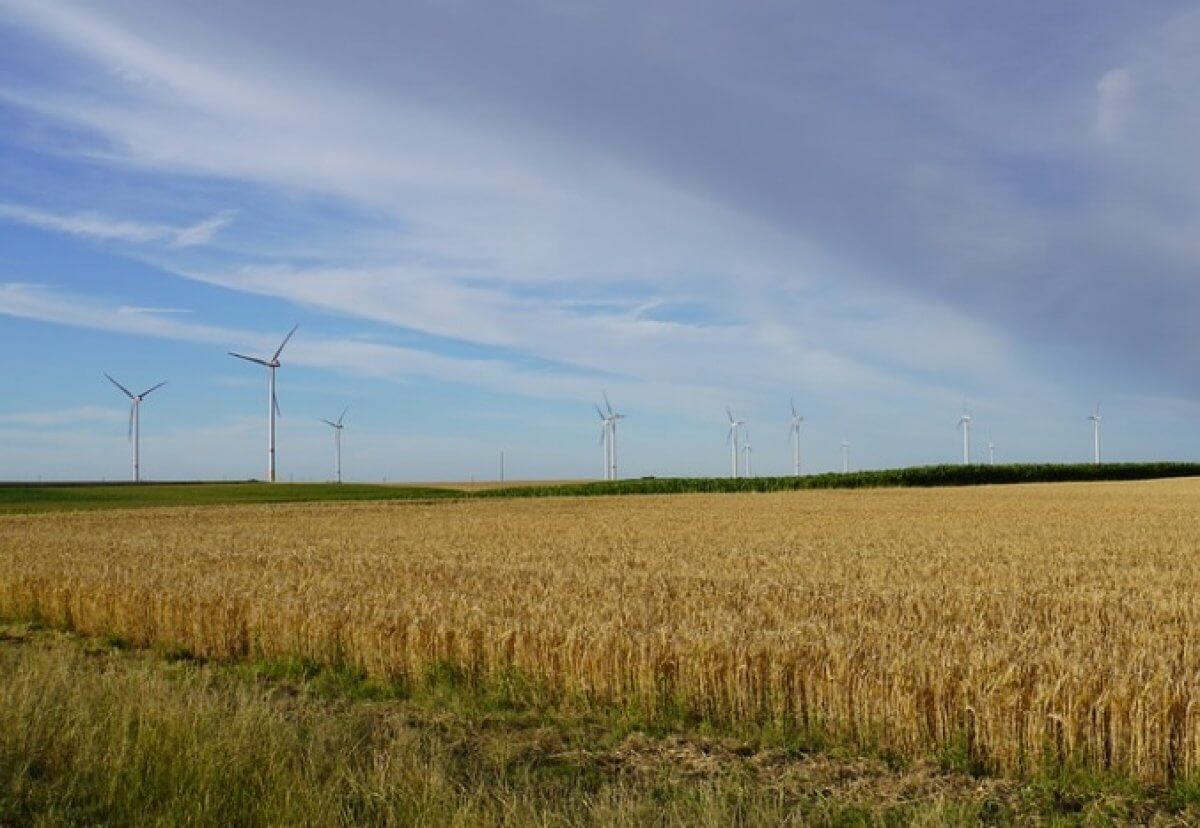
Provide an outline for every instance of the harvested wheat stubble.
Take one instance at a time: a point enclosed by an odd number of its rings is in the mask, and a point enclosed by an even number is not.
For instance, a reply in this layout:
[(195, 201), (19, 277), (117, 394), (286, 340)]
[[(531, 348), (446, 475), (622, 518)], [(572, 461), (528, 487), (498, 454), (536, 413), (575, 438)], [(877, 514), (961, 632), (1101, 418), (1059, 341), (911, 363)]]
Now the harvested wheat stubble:
[(1021, 772), (1064, 761), (1119, 771), (1153, 782), (1195, 772), (1200, 758), (1200, 660), (1194, 641), (1200, 619), (1200, 481), (1180, 480), (1148, 483), (1072, 484), (967, 489), (832, 491), (776, 494), (349, 505), (227, 507), (0, 517), (0, 613), (220, 658), (293, 656), (351, 664), (394, 679), (422, 675), (432, 664), (451, 661), (484, 678), (516, 670), (548, 689), (612, 702), (675, 706), (718, 720), (772, 719), (917, 756), (957, 748), (996, 771)]

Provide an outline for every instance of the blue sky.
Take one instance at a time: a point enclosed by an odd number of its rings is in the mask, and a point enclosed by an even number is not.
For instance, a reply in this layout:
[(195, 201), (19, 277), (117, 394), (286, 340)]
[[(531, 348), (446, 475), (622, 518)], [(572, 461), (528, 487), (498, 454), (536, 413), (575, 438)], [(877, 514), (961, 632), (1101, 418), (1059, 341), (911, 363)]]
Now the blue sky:
[(622, 475), (726, 473), (725, 405), (748, 422), (758, 474), (788, 472), (788, 398), (805, 413), (804, 463), (811, 472), (838, 468), (845, 434), (855, 468), (955, 461), (961, 449), (954, 425), (964, 398), (975, 416), (975, 454), (994, 439), (999, 460), (1089, 460), (1088, 413), (1102, 399), (1108, 459), (1195, 459), (1200, 453), (1199, 351), (1192, 320), (1200, 299), (1199, 14), (1194, 4), (913, 2), (717, 3), (376, 3), (350, 14), (337, 4), (0, 1), (0, 479), (126, 477), (125, 404), (101, 372), (139, 388), (170, 380), (143, 407), (143, 473), (149, 478), (261, 477), (265, 464), (265, 375), (225, 351), (271, 352), (292, 324), (301, 325), (280, 370), (279, 470), (283, 479), (328, 479), (333, 439), (321, 421), (348, 407), (344, 462), (347, 479), (433, 480), (494, 477), (500, 449), (514, 478), (598, 477), (602, 460), (594, 405), (604, 388), (622, 411)]

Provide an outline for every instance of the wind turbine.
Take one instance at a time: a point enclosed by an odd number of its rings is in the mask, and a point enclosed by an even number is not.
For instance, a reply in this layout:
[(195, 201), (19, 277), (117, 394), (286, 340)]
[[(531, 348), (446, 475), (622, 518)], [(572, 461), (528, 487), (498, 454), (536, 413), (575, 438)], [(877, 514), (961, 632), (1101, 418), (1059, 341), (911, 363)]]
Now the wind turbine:
[(128, 435), (132, 446), (132, 479), (135, 483), (140, 481), (140, 404), (149, 394), (166, 384), (166, 380), (139, 394), (134, 394), (118, 382), (110, 374), (104, 373), (110, 382), (128, 397), (131, 401)]
[(602, 391), (607, 415), (601, 415), (607, 424), (609, 437), (608, 466), (609, 470), (608, 479), (617, 480), (617, 424), (619, 419), (624, 419), (626, 415), (614, 411), (608, 398), (606, 391)]
[(799, 415), (794, 404), (794, 398), (791, 401), (791, 408), (792, 416), (790, 425), (789, 438), (793, 445), (793, 452), (794, 472), (796, 476), (800, 476), (801, 472), (801, 464), (800, 441), (802, 423), (804, 422), (804, 417)]
[(598, 404), (595, 408), (602, 424), (600, 436), (600, 442), (603, 452), (603, 471), (605, 480), (610, 480), (612, 467), (611, 452), (610, 421)]
[(966, 465), (970, 463), (970, 433), (971, 417), (967, 409), (966, 403), (964, 400), (962, 414), (958, 420), (957, 427), (961, 429), (963, 433), (963, 464)]
[(269, 361), (233, 352), (228, 352), (231, 356), (264, 366), (268, 369), (268, 482), (276, 482), (276, 436), (275, 419), (279, 412), (279, 408), (276, 396), (276, 371), (281, 365), (279, 358), (284, 348), (297, 329), (299, 325), (295, 325), (288, 333)]
[(841, 446), (842, 458), (842, 473), (848, 473), (849, 469), (848, 456), (848, 450), (850, 446), (848, 439), (844, 436)]
[(342, 480), (341, 451), (341, 439), (342, 431), (344, 427), (343, 422), (344, 417), (348, 410), (347, 406), (335, 422), (325, 419), (321, 420), (334, 429), (334, 433), (336, 464), (336, 482), (340, 484)]
[(738, 436), (738, 430), (741, 426), (745, 425), (744, 421), (737, 421), (732, 414), (731, 410), (727, 407), (727, 413), (729, 420), (729, 430), (727, 440), (730, 445), (731, 451), (731, 459), (732, 477), (735, 478), (739, 477), (738, 470), (738, 453), (739, 449)]
[(989, 465), (995, 465), (995, 443), (989, 440), (988, 445), (988, 449)]
[(1093, 425), (1094, 458), (1093, 462), (1098, 466), (1101, 462), (1101, 443), (1100, 428), (1101, 424), (1100, 403), (1097, 401), (1094, 413), (1088, 417)]
[(749, 436), (748, 428), (745, 435), (745, 442), (742, 448), (744, 456), (744, 473), (747, 478), (753, 477), (751, 459), (752, 453), (752, 449)]

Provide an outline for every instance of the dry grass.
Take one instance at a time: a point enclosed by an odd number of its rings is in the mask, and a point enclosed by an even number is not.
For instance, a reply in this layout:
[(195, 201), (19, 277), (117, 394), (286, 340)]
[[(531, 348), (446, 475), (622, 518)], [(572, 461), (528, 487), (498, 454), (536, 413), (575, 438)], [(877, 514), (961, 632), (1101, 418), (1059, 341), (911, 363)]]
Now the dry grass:
[(909, 755), (942, 755), (1007, 773), (1076, 764), (1157, 782), (1196, 774), (1200, 754), (1200, 657), (1194, 634), (1200, 622), (1200, 482), (1147, 483), (489, 502), (246, 507), (0, 517), (0, 613), (220, 658), (301, 656), (399, 680), (448, 661), (483, 679), (518, 672), (551, 693), (686, 712), (714, 720), (770, 720)]

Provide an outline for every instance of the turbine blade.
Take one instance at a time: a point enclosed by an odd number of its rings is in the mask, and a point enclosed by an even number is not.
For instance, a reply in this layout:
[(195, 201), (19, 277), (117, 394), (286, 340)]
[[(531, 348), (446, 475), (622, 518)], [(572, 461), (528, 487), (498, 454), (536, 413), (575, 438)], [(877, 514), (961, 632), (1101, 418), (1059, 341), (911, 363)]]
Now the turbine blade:
[(128, 441), (132, 443), (133, 437), (134, 413), (135, 412), (136, 402), (131, 404), (129, 415), (127, 437)]
[(321, 421), (330, 426), (336, 429), (338, 427), (337, 424), (329, 420), (322, 418), (321, 417)]
[(340, 427), (346, 414), (348, 411), (348, 405), (343, 411), (337, 420), (336, 424)]
[(269, 363), (262, 359), (233, 352), (226, 352), (231, 356), (265, 366), (269, 367)]
[(144, 398), (154, 391), (162, 387), (167, 384), (167, 381), (163, 381), (147, 390), (141, 393), (140, 397)]
[(284, 348), (288, 343), (294, 334), (298, 327), (298, 323), (288, 333), (273, 356), (271, 361), (273, 362), (277, 361)]
[(596, 405), (595, 408), (596, 411), (601, 420), (606, 420), (605, 414), (599, 406), (600, 405)]
[(726, 408), (726, 409), (729, 420), (732, 425), (734, 422), (734, 418), (729, 407)]
[(104, 374), (109, 380), (109, 381), (124, 393), (131, 399), (135, 396), (125, 387), (118, 382), (110, 375), (105, 372)]
[(791, 402), (791, 410), (793, 418), (796, 418), (798, 415), (794, 402), (794, 398), (792, 398), (790, 402)]
[(607, 396), (606, 390), (602, 390), (602, 393), (607, 411), (610, 416), (614, 413), (611, 405)]
[(281, 411), (277, 399), (277, 397), (273, 392), (272, 397), (272, 402), (273, 406), (276, 416), (281, 416)]

